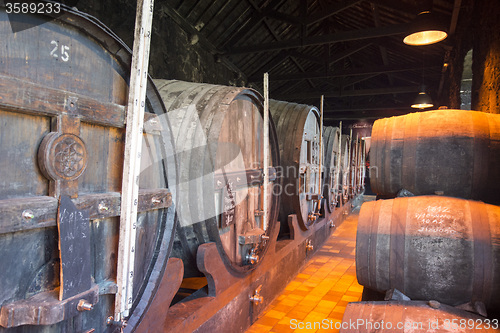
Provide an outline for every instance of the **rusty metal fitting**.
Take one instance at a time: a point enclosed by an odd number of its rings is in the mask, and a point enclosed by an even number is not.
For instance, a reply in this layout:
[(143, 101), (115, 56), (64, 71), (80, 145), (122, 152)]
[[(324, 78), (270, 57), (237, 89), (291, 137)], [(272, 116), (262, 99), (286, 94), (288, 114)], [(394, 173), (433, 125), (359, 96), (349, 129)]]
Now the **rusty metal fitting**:
[(80, 300), (77, 306), (77, 310), (81, 312), (86, 311), (91, 311), (93, 308), (93, 304), (90, 303), (83, 299), (81, 300)]

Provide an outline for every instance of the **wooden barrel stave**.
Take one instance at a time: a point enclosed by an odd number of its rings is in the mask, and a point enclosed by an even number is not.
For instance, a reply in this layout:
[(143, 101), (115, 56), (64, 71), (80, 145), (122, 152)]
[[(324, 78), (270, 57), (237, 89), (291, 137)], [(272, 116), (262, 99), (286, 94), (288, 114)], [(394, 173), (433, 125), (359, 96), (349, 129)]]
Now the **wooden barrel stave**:
[(437, 191), (444, 192), (444, 195), (483, 200), (493, 203), (500, 202), (499, 188), (500, 176), (496, 169), (499, 163), (500, 135), (498, 131), (500, 121), (497, 115), (474, 111), (454, 110), (438, 110), (410, 114), (408, 115), (377, 120), (373, 127), (371, 151), (371, 178), (372, 190), (381, 195), (395, 195), (400, 189), (405, 189), (417, 195), (433, 194)]
[[(317, 109), (311, 106), (280, 101), (270, 100), (270, 111), (276, 123), (280, 147), (280, 156), (281, 160), (280, 171), (283, 178), (283, 185), (279, 219), (281, 223), (281, 234), (289, 234), (289, 229), (287, 223), (289, 214), (296, 214), (301, 227), (306, 230), (313, 224), (317, 217), (318, 201), (311, 198), (320, 196), (319, 181), (319, 128), (319, 113)], [(307, 156), (308, 149), (312, 153)]]
[(471, 301), (481, 301), (491, 310), (499, 306), (500, 287), (495, 282), (500, 275), (499, 257), (500, 249), (498, 245), (500, 209), (499, 207), (478, 202), (454, 198), (433, 196), (419, 196), (374, 201), (362, 205), (358, 224), (356, 258), (357, 276), (359, 283), (369, 288), (383, 292), (392, 288), (396, 288), (413, 299), (434, 299), (449, 305), (457, 305)]
[[(185, 277), (197, 276), (201, 275), (196, 266), (196, 252), (199, 245), (211, 241), (216, 243), (222, 258), (230, 270), (236, 273), (244, 274), (256, 267), (248, 262), (247, 256), (254, 247), (261, 257), (266, 253), (268, 242), (261, 237), (259, 241), (238, 245), (239, 234), (249, 240), (251, 232), (261, 232), (268, 236), (276, 219), (278, 197), (273, 194), (273, 181), (268, 184), (269, 194), (268, 221), (263, 225), (260, 217), (255, 217), (254, 212), (260, 209), (262, 187), (253, 185), (246, 188), (237, 187), (233, 194), (238, 203), (234, 210), (234, 223), (226, 226), (222, 223), (224, 216), (223, 211), (219, 207), (227, 194), (217, 187), (218, 180), (226, 185), (226, 180), (217, 176), (236, 174), (246, 170), (256, 170), (262, 167), (262, 101), (260, 96), (250, 89), (163, 80), (155, 80), (158, 86), (169, 112), (169, 118), (173, 120), (179, 161), (181, 194), (178, 209), (180, 222), (176, 234), (172, 255), (182, 258), (185, 263)], [(270, 124), (270, 166), (276, 166), (278, 155), (274, 126)], [(194, 195), (199, 196), (198, 200), (190, 200)], [(247, 181), (247, 175), (239, 176)]]
[[(60, 192), (73, 196), (77, 207), (90, 212), (90, 260), (92, 279), (100, 288), (99, 300), (93, 311), (82, 313), (76, 317), (54, 318), (62, 321), (50, 326), (29, 326), (30, 331), (59, 332), (88, 330), (94, 328), (99, 332), (107, 330), (106, 317), (113, 315), (118, 241), (119, 212), (124, 142), (125, 111), (131, 55), (128, 48), (95, 19), (61, 6), (65, 14), (52, 20), (42, 15), (23, 15), (23, 20), (32, 26), (25, 30), (13, 33), (3, 4), (0, 8), (0, 29), (5, 47), (1, 52), (4, 61), (0, 62), (0, 85), (2, 89), (0, 101), (0, 152), (11, 158), (0, 161), (0, 174), (5, 181), (0, 183), (0, 209), (2, 217), (0, 235), (0, 267), (11, 267), (1, 275), (0, 302), (0, 321), (6, 326), (4, 310), (27, 299), (52, 291), (59, 286), (59, 263), (58, 234), (56, 226), (57, 200)], [(161, 270), (166, 263), (172, 236), (173, 221), (164, 208), (147, 212), (138, 213), (137, 227), (135, 273), (133, 293), (134, 304), (132, 316), (141, 316), (144, 311), (134, 311), (137, 302), (148, 302), (157, 282), (150, 274), (153, 269)], [(78, 180), (51, 182), (41, 170), (44, 161), (39, 152), (42, 141), (52, 132), (71, 133), (81, 138), (88, 151), (86, 169)], [(148, 130), (144, 135), (143, 161), (149, 161), (147, 173), (142, 173), (139, 181), (141, 190), (154, 191), (160, 187), (166, 190), (165, 167), (162, 160), (166, 155), (164, 143), (169, 140)], [(146, 112), (163, 114), (164, 108), (150, 80), (147, 90)], [(6, 219), (17, 214), (11, 203), (21, 212), (25, 209), (34, 209), (34, 222), (17, 225)], [(98, 212), (97, 205), (101, 199), (110, 205), (104, 213)], [(10, 318), (8, 324), (17, 326), (18, 320)], [(0, 328), (0, 332), (16, 330)], [(18, 330), (28, 329), (21, 325)], [(47, 319), (43, 313), (41, 320)]]

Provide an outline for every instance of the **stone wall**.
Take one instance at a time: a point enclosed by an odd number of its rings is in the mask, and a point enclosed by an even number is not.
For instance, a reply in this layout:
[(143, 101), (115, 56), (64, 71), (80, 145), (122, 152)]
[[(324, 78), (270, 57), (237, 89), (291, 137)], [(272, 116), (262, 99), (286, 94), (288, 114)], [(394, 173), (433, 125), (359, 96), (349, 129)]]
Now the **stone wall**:
[[(222, 63), (217, 61), (216, 57), (198, 43), (193, 44), (194, 42), (190, 36), (166, 14), (162, 2), (156, 0), (153, 21), (153, 32), (151, 44), (150, 66), (149, 71), (154, 78), (173, 79), (195, 82), (229, 85), (244, 85), (245, 81), (242, 74), (228, 68)], [(128, 46), (132, 49), (136, 7), (137, 1), (129, 0), (90, 0), (86, 1), (80, 0), (76, 6), (79, 10), (96, 17), (120, 37)]]

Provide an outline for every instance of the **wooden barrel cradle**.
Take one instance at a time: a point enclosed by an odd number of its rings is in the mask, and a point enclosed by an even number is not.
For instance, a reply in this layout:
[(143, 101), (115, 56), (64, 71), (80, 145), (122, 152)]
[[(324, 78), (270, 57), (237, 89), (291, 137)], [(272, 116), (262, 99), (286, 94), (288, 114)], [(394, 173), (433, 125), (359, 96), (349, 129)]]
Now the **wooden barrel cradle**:
[(356, 269), (358, 281), (363, 286), (382, 292), (394, 288), (399, 290), (412, 299), (423, 300), (434, 300), (454, 306), (469, 302), (482, 301), (488, 309), (498, 309), (500, 305), (500, 213), (500, 207), (479, 202), (449, 197), (433, 196), (417, 196), (367, 202), (362, 205), (359, 217), (356, 244)]
[[(0, 53), (0, 203), (0, 332), (98, 332), (111, 331), (113, 327), (107, 325), (106, 318), (114, 314), (116, 286), (119, 223), (128, 82), (131, 55), (128, 48), (95, 19), (62, 6), (64, 15), (56, 17), (26, 14), (13, 15), (10, 19), (22, 24), (26, 29), (13, 33), (4, 5), (0, 5), (0, 31), (2, 47)], [(161, 279), (173, 238), (174, 221), (169, 209), (171, 196), (167, 186), (166, 171), (162, 160), (167, 146), (160, 127), (154, 124), (155, 115), (166, 112), (151, 80), (148, 85), (143, 142), (143, 161), (149, 161), (139, 179), (138, 216), (136, 226), (134, 279), (131, 315), (137, 322), (146, 312)], [(91, 311), (80, 311), (78, 304), (83, 299), (94, 306)]]
[(434, 332), (438, 333), (453, 332), (498, 332), (499, 326), (498, 320), (487, 319), (478, 315), (443, 304), (435, 301), (431, 302), (423, 301), (380, 301), (378, 302), (352, 302), (347, 305), (341, 324), (337, 324), (341, 333), (369, 333), (382, 332), (421, 333)]
[(268, 220), (263, 220), (264, 199), (263, 176), (263, 99), (257, 92), (251, 89), (177, 81), (155, 80), (167, 110), (174, 134), (180, 174), (177, 212), (179, 219), (172, 255), (183, 259), (185, 263), (185, 277), (189, 277), (201, 275), (196, 266), (196, 253), (199, 245), (208, 242), (216, 242), (220, 254), (227, 267), (233, 272), (244, 274), (255, 268), (259, 261), (266, 253), (269, 243), (270, 234), (276, 221), (279, 202), (279, 196), (273, 191), (276, 180), (275, 168), (279, 162), (277, 138), (272, 120), (269, 129), (269, 173), (267, 214)]
[(319, 163), (320, 155), (319, 148), (320, 132), (319, 128), (320, 124), (319, 110), (313, 106), (286, 102), (282, 101), (270, 100), (269, 107), (276, 126), (279, 142), (281, 163), (279, 172), (283, 178), (283, 185), (279, 217), (282, 235), (290, 232), (287, 223), (289, 214), (296, 214), (300, 227), (306, 230), (315, 222), (319, 214), (320, 186), (320, 178)]
[(443, 192), (444, 195), (465, 198), (477, 199), (496, 204), (500, 203), (500, 115), (474, 111), (454, 110), (436, 110), (377, 120), (373, 125), (370, 156), (371, 186), (373, 191), (380, 195), (394, 195), (403, 188), (417, 195), (433, 194), (437, 191)]
[(341, 150), (342, 148), (341, 155), (341, 194), (342, 202), (345, 203), (349, 200), (349, 196), (351, 185), (350, 178), (350, 170), (351, 162), (350, 157), (351, 153), (351, 141), (349, 135), (342, 135), (341, 140)]
[(341, 133), (339, 127), (325, 127), (323, 135), (324, 149), (324, 179), (322, 183), (323, 185), (323, 196), (325, 200), (325, 206), (329, 213), (333, 212), (340, 200), (340, 145)]

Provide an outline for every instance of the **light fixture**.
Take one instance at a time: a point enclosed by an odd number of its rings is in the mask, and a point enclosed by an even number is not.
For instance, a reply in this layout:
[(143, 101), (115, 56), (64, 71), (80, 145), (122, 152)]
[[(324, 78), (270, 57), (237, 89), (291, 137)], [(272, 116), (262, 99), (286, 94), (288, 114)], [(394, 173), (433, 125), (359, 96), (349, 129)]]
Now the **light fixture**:
[(411, 107), (414, 108), (422, 109), (434, 106), (431, 98), (425, 91), (425, 85), (422, 85), (421, 90), (417, 96)]
[(420, 12), (411, 24), (407, 36), (403, 40), (404, 44), (418, 46), (427, 45), (439, 42), (445, 39), (447, 36), (446, 28), (443, 20), (433, 13), (427, 10)]

